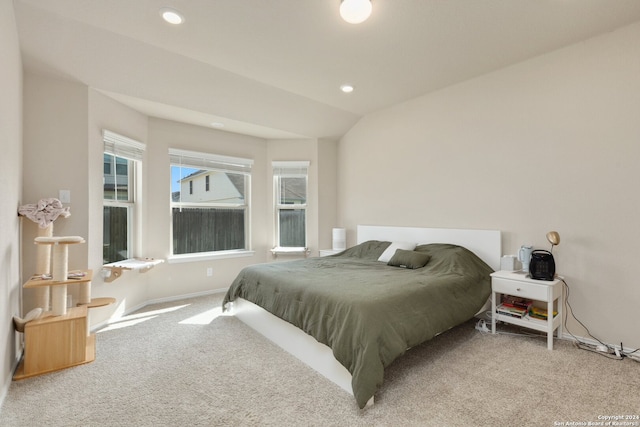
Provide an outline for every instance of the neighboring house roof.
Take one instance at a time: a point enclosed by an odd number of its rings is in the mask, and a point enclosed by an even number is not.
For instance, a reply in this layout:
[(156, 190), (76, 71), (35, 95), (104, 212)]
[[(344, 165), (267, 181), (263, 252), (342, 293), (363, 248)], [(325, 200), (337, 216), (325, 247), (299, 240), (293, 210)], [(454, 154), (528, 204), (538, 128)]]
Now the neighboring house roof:
[[(288, 184), (285, 188), (284, 200), (291, 201), (306, 200), (306, 196), (307, 190), (305, 180), (288, 180)], [(240, 195), (244, 195), (244, 179), (243, 175), (234, 173), (226, 173), (228, 179), (233, 185)], [(180, 179), (180, 182), (187, 181), (212, 171), (208, 170), (198, 170)], [(180, 198), (180, 191), (172, 192), (172, 202), (178, 202)]]
[[(186, 183), (192, 181), (202, 182), (208, 176), (212, 176), (211, 192), (207, 191), (209, 197), (225, 199), (231, 198), (235, 200), (242, 200), (245, 195), (244, 180), (244, 175), (237, 173), (217, 171), (215, 170), (201, 169), (195, 171), (179, 180), (181, 186)], [(174, 191), (171, 196), (173, 202), (186, 201), (198, 201), (198, 194), (194, 196), (190, 194), (181, 196), (180, 191)]]
[(287, 186), (285, 189), (284, 200), (289, 201), (293, 201), (306, 200), (306, 189), (301, 185), (296, 185), (294, 186)]
[(244, 183), (244, 176), (240, 174), (227, 174), (227, 176), (236, 189), (240, 194), (244, 196), (245, 192)]

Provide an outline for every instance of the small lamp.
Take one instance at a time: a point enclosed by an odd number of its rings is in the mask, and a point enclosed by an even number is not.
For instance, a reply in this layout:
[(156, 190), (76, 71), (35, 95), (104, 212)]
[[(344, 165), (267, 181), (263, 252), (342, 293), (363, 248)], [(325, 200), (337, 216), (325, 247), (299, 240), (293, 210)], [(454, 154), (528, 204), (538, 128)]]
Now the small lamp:
[(342, 251), (346, 249), (346, 228), (332, 228), (332, 249)]
[(342, 0), (340, 7), (340, 14), (343, 20), (352, 24), (358, 24), (363, 22), (368, 19), (372, 11), (372, 7), (371, 0)]
[(550, 252), (552, 252), (554, 246), (558, 245), (560, 242), (560, 237), (558, 232), (556, 231), (551, 231), (546, 234), (546, 236), (547, 240), (552, 244)]

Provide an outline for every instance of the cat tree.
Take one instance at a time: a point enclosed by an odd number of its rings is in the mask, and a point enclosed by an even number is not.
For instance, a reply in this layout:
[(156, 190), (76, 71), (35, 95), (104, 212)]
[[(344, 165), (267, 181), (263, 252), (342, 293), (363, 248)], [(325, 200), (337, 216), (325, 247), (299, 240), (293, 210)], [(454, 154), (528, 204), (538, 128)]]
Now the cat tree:
[[(53, 236), (53, 221), (60, 215), (69, 216), (68, 208), (63, 208), (58, 199), (44, 199), (35, 205), (26, 205), (20, 208), (19, 214), (26, 216), (39, 224), (39, 233), (33, 242), (38, 246), (36, 273), (22, 287), (35, 290), (38, 307), (30, 312), (24, 319), (14, 317), (14, 323), (18, 332), (24, 332), (24, 356), (12, 379), (17, 380), (58, 370), (93, 361), (95, 357), (95, 334), (91, 334), (88, 309), (113, 303), (115, 298), (105, 298), (91, 299), (92, 270), (68, 271), (68, 245), (85, 243), (84, 237), (76, 236)], [(70, 283), (79, 286), (78, 306), (71, 306), (67, 299), (67, 287)]]

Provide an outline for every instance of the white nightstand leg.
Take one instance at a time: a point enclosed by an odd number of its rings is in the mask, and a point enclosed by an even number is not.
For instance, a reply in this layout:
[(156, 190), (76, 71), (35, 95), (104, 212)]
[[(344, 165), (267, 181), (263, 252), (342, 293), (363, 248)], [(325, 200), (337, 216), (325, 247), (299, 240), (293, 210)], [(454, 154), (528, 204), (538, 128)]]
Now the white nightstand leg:
[(553, 322), (554, 318), (553, 313), (553, 298), (549, 298), (547, 305), (547, 321), (548, 325), (547, 334), (547, 346), (549, 350), (553, 350), (553, 343), (554, 333)]
[(564, 302), (564, 290), (565, 289), (561, 288), (560, 294), (557, 300), (557, 310), (559, 318), (559, 325), (557, 329), (557, 336), (560, 340), (561, 339), (563, 334), (563, 322), (564, 316), (563, 318)]
[(492, 334), (496, 334), (496, 305), (497, 307), (496, 298), (497, 296), (495, 292), (492, 292), (491, 304), (492, 308), (492, 315), (491, 326)]

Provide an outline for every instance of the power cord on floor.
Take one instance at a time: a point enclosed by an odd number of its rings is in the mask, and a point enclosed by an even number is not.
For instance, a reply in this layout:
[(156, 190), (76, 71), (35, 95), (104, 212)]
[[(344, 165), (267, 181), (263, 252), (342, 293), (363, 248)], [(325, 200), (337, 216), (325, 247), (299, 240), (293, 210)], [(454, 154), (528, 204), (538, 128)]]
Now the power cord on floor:
[(618, 360), (622, 360), (622, 355), (617, 349), (613, 350), (607, 346), (595, 345), (582, 342), (574, 341), (574, 346), (580, 349), (590, 351), (609, 358)]
[[(640, 348), (630, 351), (625, 352), (622, 341), (619, 349), (614, 346), (607, 345), (591, 334), (589, 330), (575, 315), (569, 301), (569, 286), (563, 277), (558, 277), (564, 284), (566, 291), (566, 296), (564, 300), (565, 308), (563, 321), (565, 329), (574, 340), (574, 346), (581, 349), (593, 352), (606, 357), (617, 360), (628, 358), (640, 363)], [(571, 312), (571, 316), (584, 328), (589, 336), (599, 343), (597, 344), (591, 344), (584, 341), (573, 335), (567, 326), (567, 317), (569, 312)], [(482, 333), (490, 333), (491, 331), (486, 324), (492, 322), (492, 311), (488, 310), (483, 313), (487, 320), (479, 319), (474, 328)], [(513, 333), (501, 331), (496, 331), (498, 334), (525, 337), (545, 337), (545, 335), (522, 331), (522, 328), (520, 333)]]
[(488, 328), (484, 319), (480, 319), (476, 324), (475, 329), (483, 333), (489, 333), (490, 331)]
[[(569, 333), (574, 340), (574, 345), (578, 348), (596, 353), (609, 358), (617, 360), (628, 358), (637, 362), (640, 362), (640, 355), (635, 355), (640, 349), (636, 349), (629, 352), (624, 352), (624, 347), (622, 341), (620, 344), (620, 349), (614, 346), (608, 345), (604, 343), (596, 337), (592, 335), (588, 328), (576, 317), (569, 302), (569, 295), (570, 289), (568, 284), (563, 277), (558, 278), (563, 282), (566, 290), (566, 296), (564, 300), (565, 306), (564, 312), (565, 316), (563, 320), (565, 326), (565, 330)], [(569, 312), (571, 312), (571, 316), (583, 327), (589, 336), (600, 344), (590, 344), (576, 337), (569, 329), (567, 325), (567, 317)]]

